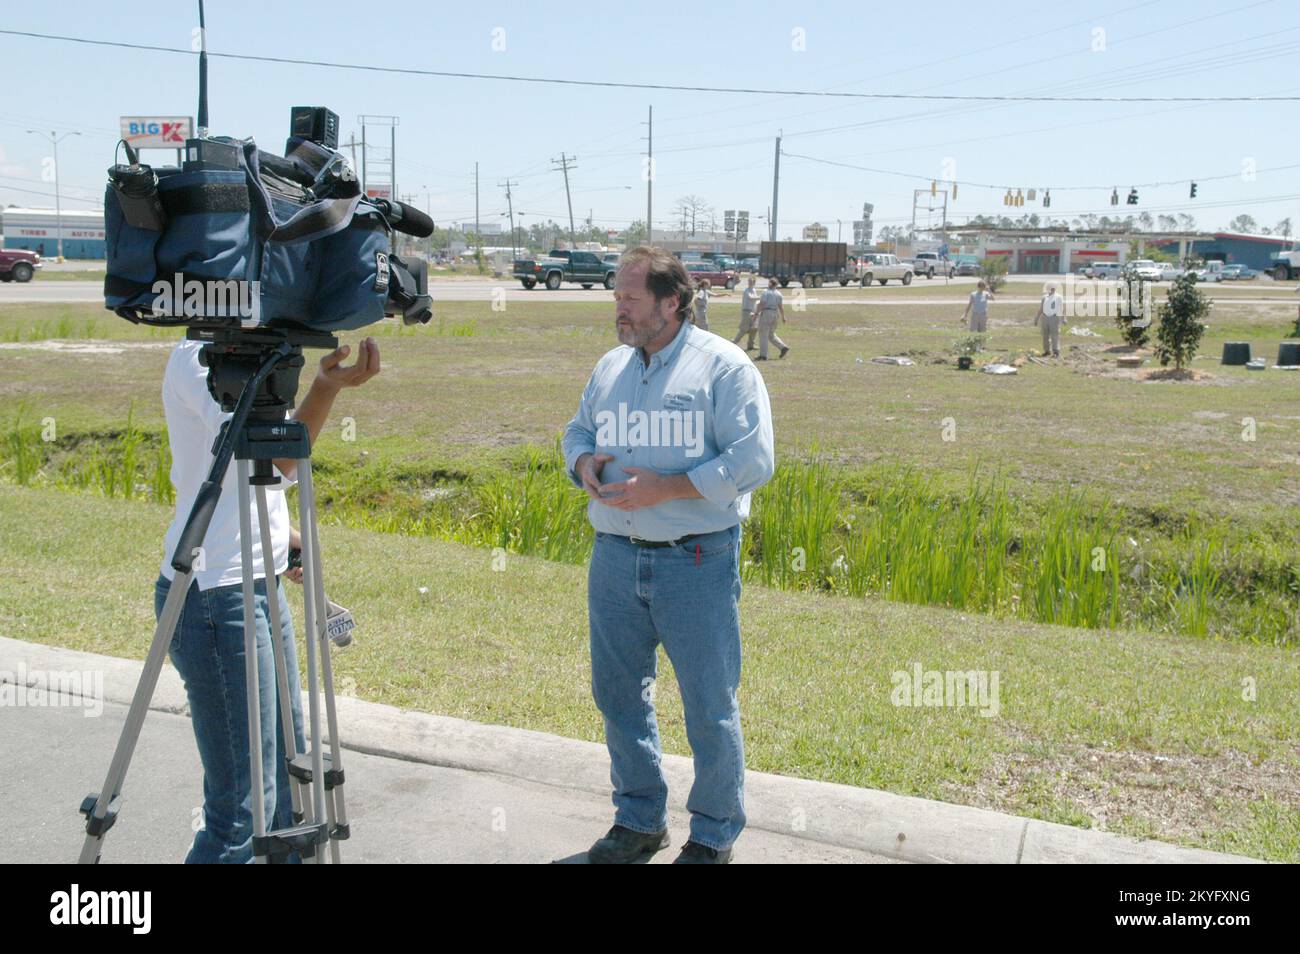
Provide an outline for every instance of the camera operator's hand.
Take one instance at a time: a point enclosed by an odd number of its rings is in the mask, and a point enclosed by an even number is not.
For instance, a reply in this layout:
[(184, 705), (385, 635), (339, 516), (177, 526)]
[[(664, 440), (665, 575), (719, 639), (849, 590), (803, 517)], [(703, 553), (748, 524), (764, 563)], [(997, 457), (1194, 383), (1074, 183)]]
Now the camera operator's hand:
[(335, 390), (340, 390), (346, 387), (357, 387), (377, 374), (381, 371), (378, 343), (373, 338), (367, 337), (360, 342), (360, 349), (356, 362), (350, 366), (345, 366), (341, 363), (350, 355), (350, 346), (345, 344), (321, 358), (316, 378), (317, 383)]
[[(341, 363), (350, 353), (350, 346), (344, 345), (324, 356), (320, 361), (316, 376), (308, 392), (294, 413), (293, 419), (307, 425), (314, 446), (327, 420), (335, 399), (342, 389), (361, 385), (381, 371), (378, 345), (372, 337), (361, 340), (359, 353), (355, 364), (346, 367)], [(278, 459), (273, 462), (284, 477), (292, 479), (297, 475), (295, 461)]]
[(600, 475), (604, 464), (614, 459), (613, 455), (605, 454), (582, 454), (576, 463), (576, 470), (585, 490), (591, 499), (600, 499)]

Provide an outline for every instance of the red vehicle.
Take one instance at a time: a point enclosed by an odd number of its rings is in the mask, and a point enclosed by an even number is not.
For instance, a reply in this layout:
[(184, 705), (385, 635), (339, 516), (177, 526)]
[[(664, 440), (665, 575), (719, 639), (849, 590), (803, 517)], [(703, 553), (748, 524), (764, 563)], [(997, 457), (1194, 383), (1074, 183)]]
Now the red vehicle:
[(0, 281), (7, 282), (13, 281), (22, 282), (30, 281), (34, 275), (36, 269), (43, 267), (40, 257), (37, 253), (20, 249), (0, 249)]
[(723, 287), (729, 290), (733, 289), (738, 282), (737, 272), (731, 270), (721, 269), (713, 262), (706, 260), (702, 261), (687, 261), (683, 264), (692, 280), (708, 279), (712, 287)]

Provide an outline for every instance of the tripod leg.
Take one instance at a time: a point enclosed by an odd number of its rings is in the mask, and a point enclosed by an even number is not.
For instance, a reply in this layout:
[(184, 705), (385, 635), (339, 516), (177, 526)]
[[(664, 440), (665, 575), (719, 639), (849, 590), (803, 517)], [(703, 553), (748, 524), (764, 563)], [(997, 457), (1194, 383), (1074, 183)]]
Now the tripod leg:
[[(327, 794), (327, 810), (331, 833), (338, 829), (346, 833), (348, 824), (343, 789), (344, 773), (337, 715), (330, 642), (324, 618), (319, 625), (318, 639), (320, 643), (326, 717), (331, 749), (331, 767), (335, 780)], [(310, 545), (314, 553), (313, 578), (309, 583), (313, 588), (320, 606), (327, 607), (323, 579), (322, 550), (319, 538), (317, 515), (313, 498), (310, 509), (310, 524), (303, 524), (304, 545)], [(341, 862), (339, 838), (330, 837), (331, 860), (336, 864)]]
[(121, 788), (143, 725), (165, 659), (185, 603), (193, 573), (178, 573), (173, 580), (157, 623), (155, 633), (104, 783), (87, 816), (87, 836), (78, 862), (82, 864), (98, 863), (104, 838), (113, 821), (103, 824), (110, 809), (115, 813), (117, 808), (113, 804), (120, 796)]
[[(296, 701), (290, 689), (290, 676), (297, 683), (297, 672), (289, 673), (284, 635), (281, 623), (281, 608), (278, 586), (272, 574), (275, 564), (274, 548), (272, 543), (266, 485), (258, 484), (255, 494), (259, 519), (263, 565), (266, 571), (269, 626), (271, 634), (277, 684), (278, 709), (280, 713), (282, 746), (286, 765), (298, 756), (297, 739), (298, 734), (293, 715)], [(291, 824), (297, 824), (304, 819), (303, 808), (303, 783), (288, 773), (287, 778), (292, 800), (293, 818)], [(279, 772), (277, 766), (277, 801), (279, 796)]]
[[(261, 735), (261, 713), (257, 641), (254, 607), (255, 585), (254, 575), (249, 486), (249, 461), (240, 458), (237, 462), (237, 482), (239, 499), (245, 662), (246, 694), (250, 772), (250, 791), (254, 837), (257, 842), (263, 841), (267, 830), (265, 812), (262, 766)], [(265, 863), (268, 857), (254, 853), (254, 862)]]
[[(317, 820), (325, 818), (323, 750), (318, 692), (317, 641), (318, 625), (322, 625), (326, 610), (323, 602), (318, 602), (318, 593), (314, 582), (317, 578), (317, 556), (312, 546), (303, 546), (303, 563), (304, 579), (314, 583), (304, 587), (304, 620), (308, 637), (305, 641), (308, 656), (307, 669), (310, 733), (310, 750), (312, 757), (312, 776), (313, 818)], [(311, 463), (309, 457), (298, 460), (300, 527), (305, 528), (312, 526), (315, 510)], [(317, 863), (324, 863), (324, 851), (316, 851), (313, 860)]]

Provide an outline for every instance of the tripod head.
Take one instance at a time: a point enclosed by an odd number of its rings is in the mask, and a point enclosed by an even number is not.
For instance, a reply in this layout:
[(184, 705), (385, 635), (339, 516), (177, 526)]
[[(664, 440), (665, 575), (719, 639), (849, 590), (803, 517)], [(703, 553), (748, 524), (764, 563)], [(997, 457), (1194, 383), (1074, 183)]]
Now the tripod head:
[[(206, 342), (199, 359), (208, 369), (208, 390), (224, 412), (234, 412), (247, 388), (256, 381), (248, 418), (250, 422), (282, 422), (286, 411), (294, 406), (304, 361), (303, 348), (335, 349), (339, 339), (329, 334), (293, 328), (264, 326), (245, 328), (224, 323), (200, 324), (189, 326), (187, 339)], [(277, 359), (268, 373), (258, 375), (272, 357)]]

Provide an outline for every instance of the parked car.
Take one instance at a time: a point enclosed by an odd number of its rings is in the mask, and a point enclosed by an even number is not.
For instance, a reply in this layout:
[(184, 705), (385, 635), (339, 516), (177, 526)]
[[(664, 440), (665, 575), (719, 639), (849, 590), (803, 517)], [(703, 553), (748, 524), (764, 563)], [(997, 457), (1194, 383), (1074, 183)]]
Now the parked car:
[(979, 276), (981, 267), (979, 260), (973, 257), (955, 259), (955, 265), (954, 274), (957, 276)]
[(1160, 280), (1161, 269), (1153, 260), (1144, 260), (1140, 259), (1131, 261), (1125, 266), (1124, 271), (1141, 279), (1149, 281), (1156, 281)]
[(890, 279), (896, 279), (905, 285), (910, 285), (915, 271), (911, 263), (900, 261), (895, 255), (887, 253), (866, 253), (856, 262), (853, 277), (865, 288), (874, 280), (884, 287)]
[(603, 257), (603, 261), (617, 266), (621, 253), (617, 252), (607, 252)]
[(1091, 277), (1098, 279), (1117, 279), (1121, 277), (1122, 273), (1122, 267), (1117, 263), (1095, 263), (1091, 268)]
[(1223, 276), (1224, 264), (1216, 260), (1211, 261), (1207, 261), (1203, 266), (1192, 269), (1198, 280), (1211, 283), (1223, 281)]
[(0, 249), (0, 281), (6, 282), (15, 281), (22, 283), (30, 281), (34, 277), (36, 270), (43, 267), (40, 254), (22, 249)]
[(1227, 264), (1222, 270), (1222, 276), (1223, 280), (1248, 280), (1256, 278), (1258, 273), (1243, 264)]
[(723, 287), (729, 290), (733, 289), (738, 281), (737, 272), (720, 268), (713, 261), (683, 262), (689, 277), (693, 280), (708, 279), (712, 287)]
[(1159, 268), (1161, 281), (1173, 281), (1180, 277), (1184, 274), (1184, 269), (1177, 265), (1170, 263), (1160, 263)]
[(608, 289), (614, 288), (616, 264), (603, 261), (593, 252), (555, 249), (546, 257), (537, 260), (529, 259), (519, 259), (514, 262), (513, 276), (521, 281), (524, 288), (530, 290), (540, 283), (550, 290), (558, 290), (563, 282), (578, 283), (589, 290), (596, 284), (601, 284)]
[(928, 279), (934, 278), (936, 274), (951, 278), (955, 273), (955, 267), (953, 263), (935, 252), (920, 252), (913, 258), (913, 266), (915, 274), (922, 275)]

